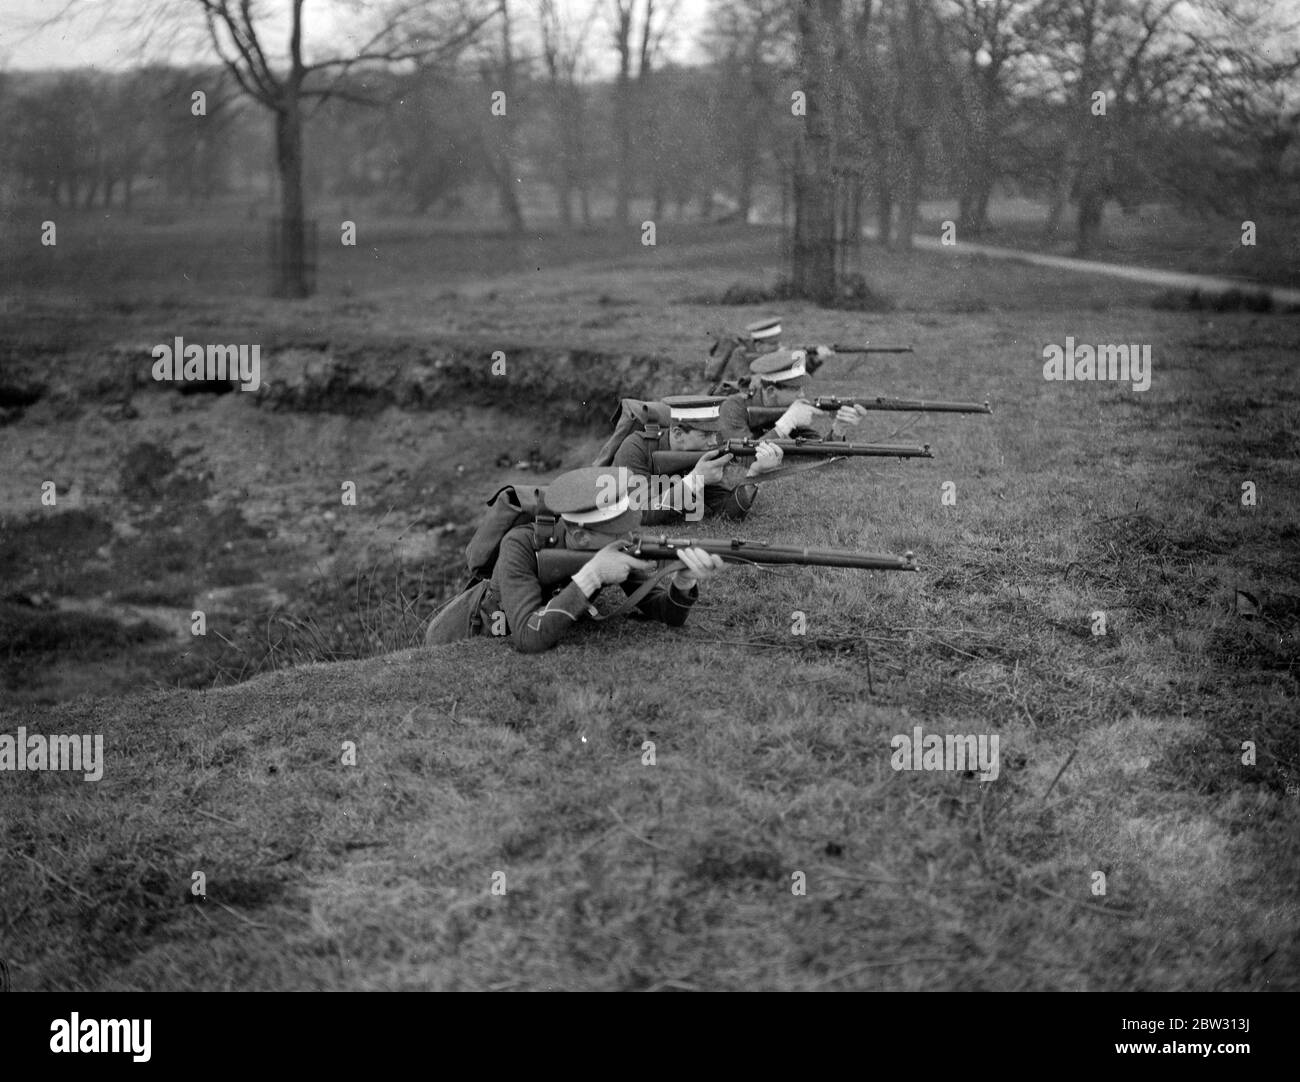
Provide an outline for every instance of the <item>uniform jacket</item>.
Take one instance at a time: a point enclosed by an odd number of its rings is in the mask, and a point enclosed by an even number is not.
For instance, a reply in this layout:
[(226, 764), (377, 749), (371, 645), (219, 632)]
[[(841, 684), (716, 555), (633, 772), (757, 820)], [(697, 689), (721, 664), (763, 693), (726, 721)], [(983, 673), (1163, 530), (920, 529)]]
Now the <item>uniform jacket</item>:
[[(625, 467), (634, 473), (646, 477), (654, 476), (652, 454), (670, 449), (669, 434), (664, 430), (657, 439), (642, 432), (634, 433), (625, 439), (614, 456), (613, 465)], [(703, 496), (705, 514), (718, 514), (730, 518), (743, 518), (753, 498), (751, 493), (742, 493), (738, 497), (735, 485), (705, 485)], [(642, 524), (647, 526), (675, 524), (685, 521), (685, 510), (666, 508), (657, 510), (642, 509)]]
[[(425, 645), (439, 645), (491, 632), (495, 613), (504, 614), (506, 630), (514, 647), (523, 653), (541, 653), (555, 646), (580, 621), (588, 616), (591, 602), (576, 583), (571, 581), (554, 590), (545, 589), (540, 580), (531, 524), (513, 528), (503, 537), (492, 578), (457, 596), (435, 616), (425, 635)], [(682, 626), (698, 596), (698, 586), (686, 592), (662, 583), (649, 592), (636, 606), (643, 615), (671, 626)], [(625, 594), (632, 594), (646, 577), (633, 572), (621, 586)]]

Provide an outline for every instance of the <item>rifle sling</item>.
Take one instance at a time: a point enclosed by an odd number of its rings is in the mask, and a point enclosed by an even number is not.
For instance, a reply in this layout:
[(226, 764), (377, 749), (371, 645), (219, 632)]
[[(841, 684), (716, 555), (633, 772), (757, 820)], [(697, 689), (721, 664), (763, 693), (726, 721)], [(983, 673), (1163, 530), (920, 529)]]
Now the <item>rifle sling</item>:
[(782, 467), (776, 470), (750, 477), (746, 477), (742, 483), (760, 485), (770, 481), (824, 467), (836, 463), (846, 461), (848, 456), (836, 456), (823, 459), (815, 459), (808, 463)]
[(674, 560), (666, 567), (659, 570), (648, 578), (632, 593), (626, 596), (622, 602), (610, 613), (592, 615), (594, 621), (604, 621), (623, 614), (635, 607), (651, 592), (670, 577), (675, 575), (685, 567), (679, 561)]
[[(661, 569), (642, 582), (634, 592), (626, 596), (616, 608), (607, 613), (594, 615), (590, 618), (596, 621), (604, 621), (621, 615), (636, 607), (647, 595), (669, 578), (677, 574), (682, 568), (679, 561), (674, 560), (666, 567)], [(845, 455), (826, 459), (816, 460), (810, 463), (787, 467), (751, 478), (747, 478), (746, 483), (760, 484), (783, 477), (822, 468), (833, 463), (846, 461)]]

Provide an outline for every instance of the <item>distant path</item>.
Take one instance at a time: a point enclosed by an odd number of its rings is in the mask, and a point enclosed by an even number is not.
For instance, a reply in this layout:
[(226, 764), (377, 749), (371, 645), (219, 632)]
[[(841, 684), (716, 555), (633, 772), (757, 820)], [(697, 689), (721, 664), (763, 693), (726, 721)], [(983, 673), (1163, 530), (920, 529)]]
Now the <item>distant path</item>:
[[(1005, 259), (1074, 272), (1099, 274), (1173, 288), (1211, 290), (1218, 292), (1234, 289), (1246, 292), (1263, 292), (1271, 295), (1275, 304), (1300, 305), (1300, 290), (1220, 277), (1101, 262), (1036, 253), (975, 243), (961, 242), (955, 245), (945, 245), (933, 237), (913, 235), (915, 248), (958, 255), (978, 254), (997, 259)], [(874, 227), (864, 228), (864, 236), (875, 241), (878, 235)]]

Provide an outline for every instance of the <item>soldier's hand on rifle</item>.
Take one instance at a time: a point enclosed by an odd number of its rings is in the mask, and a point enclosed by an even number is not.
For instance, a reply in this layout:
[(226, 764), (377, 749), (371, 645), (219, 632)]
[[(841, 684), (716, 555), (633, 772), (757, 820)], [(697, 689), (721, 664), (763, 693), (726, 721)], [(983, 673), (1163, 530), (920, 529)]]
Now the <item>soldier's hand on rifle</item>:
[(697, 548), (689, 548), (678, 551), (678, 559), (686, 566), (672, 578), (672, 585), (681, 592), (687, 592), (698, 582), (716, 574), (725, 568), (725, 562), (718, 556)]
[(825, 361), (835, 356), (835, 352), (831, 347), (824, 345), (818, 345), (814, 347), (814, 353), (818, 360)]
[(572, 578), (590, 599), (603, 586), (623, 583), (632, 571), (647, 573), (654, 570), (655, 564), (651, 561), (637, 559), (624, 551), (626, 541), (618, 540), (600, 549)]
[(788, 407), (774, 427), (780, 435), (788, 438), (789, 434), (796, 429), (811, 427), (816, 412), (810, 402), (800, 399)]
[(842, 438), (848, 429), (856, 427), (865, 420), (869, 412), (862, 405), (842, 406), (836, 414), (831, 433), (832, 438)]
[(725, 472), (725, 467), (733, 458), (733, 454), (716, 451), (711, 451), (700, 457), (690, 475), (700, 476), (704, 484), (719, 484), (723, 479)]
[(761, 441), (756, 448), (755, 458), (746, 475), (752, 477), (775, 470), (781, 466), (784, 455), (783, 450), (775, 444), (767, 441)]

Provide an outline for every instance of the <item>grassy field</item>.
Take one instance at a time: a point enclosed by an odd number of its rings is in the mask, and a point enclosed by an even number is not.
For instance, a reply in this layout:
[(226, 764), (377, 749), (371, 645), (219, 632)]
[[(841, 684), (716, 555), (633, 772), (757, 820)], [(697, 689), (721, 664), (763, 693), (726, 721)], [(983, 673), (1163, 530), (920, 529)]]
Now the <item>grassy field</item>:
[[(880, 316), (781, 305), (788, 340), (912, 342), (916, 354), (830, 363), (818, 374), (820, 390), (993, 400), (992, 417), (873, 415), (867, 437), (930, 441), (935, 460), (844, 465), (764, 489), (760, 511), (736, 531), (708, 521), (693, 531), (918, 554), (920, 574), (734, 569), (710, 586), (683, 630), (620, 620), (532, 658), (490, 639), (277, 672), (237, 686), (0, 707), (0, 733), (103, 733), (108, 763), (99, 783), (57, 773), (0, 774), (0, 945), (17, 989), (1300, 989), (1300, 742), (1296, 722), (1300, 577), (1297, 317), (1153, 312), (1134, 286), (944, 257), (877, 253), (871, 282), (900, 306)], [(463, 268), (450, 244), (426, 264), (411, 241), (392, 273), (347, 277), (348, 252), (322, 253), (322, 295), (299, 306), (259, 299), (237, 274), (187, 294), (171, 272), (223, 264), (211, 238), (191, 237), (183, 258), (156, 238), (130, 241), (170, 270), (165, 282), (133, 257), (106, 273), (26, 271), (4, 301), (9, 364), (65, 366), (74, 380), (98, 347), (208, 329), (224, 340), (428, 342), (520, 343), (661, 356), (664, 390), (680, 389), (699, 369), (704, 328), (754, 319), (767, 310), (702, 304), (734, 281), (773, 281), (774, 234), (760, 230), (662, 230), (655, 250), (607, 233)], [(1152, 387), (1043, 381), (1042, 347), (1065, 340), (1151, 344)], [(891, 770), (891, 738), (920, 725), (926, 733), (999, 735), (1000, 777)], [(336, 444), (358, 459), (401, 418), (323, 420), (312, 453)], [(6, 426), (0, 450), (15, 494), (41, 474), (20, 441), (47, 439), (26, 418)], [(601, 434), (570, 430), (565, 465), (584, 461)], [(194, 467), (231, 455), (212, 427)], [(276, 460), (250, 439), (243, 462), (274, 474)], [(123, 430), (158, 434), (167, 418), (146, 412)], [(390, 503), (361, 503), (361, 522), (379, 524)], [(268, 414), (255, 424), (306, 425), (297, 414)], [(1242, 482), (1256, 484), (1257, 507), (1241, 506)], [(84, 422), (44, 417), (54, 435)], [(206, 901), (191, 894), (193, 872), (206, 876)], [(344, 741), (356, 743), (356, 766), (342, 765)], [(229, 395), (220, 409), (261, 412)], [(417, 486), (400, 511), (421, 512)]]

